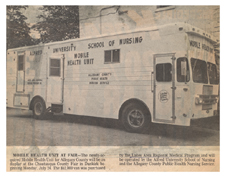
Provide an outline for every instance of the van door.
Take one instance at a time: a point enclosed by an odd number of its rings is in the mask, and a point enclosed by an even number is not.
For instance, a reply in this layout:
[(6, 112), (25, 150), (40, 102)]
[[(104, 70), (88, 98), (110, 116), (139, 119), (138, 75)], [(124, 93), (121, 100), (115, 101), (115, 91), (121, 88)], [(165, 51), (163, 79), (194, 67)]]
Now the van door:
[(64, 70), (63, 72), (64, 64), (63, 65), (64, 56), (62, 55), (58, 55), (60, 56), (55, 56), (49, 57), (48, 64), (48, 74), (47, 93), (47, 102), (51, 103), (52, 104), (62, 104), (63, 102), (63, 92), (64, 74)]
[(175, 121), (175, 98), (175, 68), (174, 70), (175, 55), (174, 53), (170, 53), (168, 54), (155, 54), (154, 57), (153, 61), (154, 67), (154, 94), (154, 101), (153, 105), (154, 107), (153, 116), (153, 120), (156, 122), (174, 123)]
[(16, 92), (24, 92), (25, 90), (25, 86), (24, 88), (25, 84), (25, 52), (21, 53), (19, 53), (17, 59), (17, 72), (16, 87)]

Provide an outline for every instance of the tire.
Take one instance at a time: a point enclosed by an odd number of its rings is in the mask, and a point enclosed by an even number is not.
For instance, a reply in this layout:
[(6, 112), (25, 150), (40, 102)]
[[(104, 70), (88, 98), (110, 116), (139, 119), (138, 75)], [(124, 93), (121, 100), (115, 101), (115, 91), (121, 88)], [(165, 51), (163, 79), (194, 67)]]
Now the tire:
[(149, 126), (151, 121), (150, 120), (150, 116), (148, 112), (144, 107), (139, 104), (133, 103), (131, 103), (126, 106), (125, 107), (122, 112), (122, 121), (123, 125), (127, 131), (135, 133), (143, 133)]
[(33, 112), (33, 117), (36, 119), (43, 119), (45, 114), (46, 107), (45, 103), (42, 99), (38, 98), (37, 97), (34, 101), (33, 106), (33, 110), (32, 108)]

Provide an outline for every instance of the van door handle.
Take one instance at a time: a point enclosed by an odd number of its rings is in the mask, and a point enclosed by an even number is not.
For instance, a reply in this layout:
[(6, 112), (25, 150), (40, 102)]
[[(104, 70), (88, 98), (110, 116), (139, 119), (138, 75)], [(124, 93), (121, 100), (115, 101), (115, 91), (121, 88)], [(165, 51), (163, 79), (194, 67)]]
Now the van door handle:
[(183, 89), (185, 92), (188, 91), (188, 88), (183, 88)]
[(151, 72), (151, 91), (154, 92), (154, 88), (153, 84), (154, 84), (153, 80), (153, 76), (154, 72)]

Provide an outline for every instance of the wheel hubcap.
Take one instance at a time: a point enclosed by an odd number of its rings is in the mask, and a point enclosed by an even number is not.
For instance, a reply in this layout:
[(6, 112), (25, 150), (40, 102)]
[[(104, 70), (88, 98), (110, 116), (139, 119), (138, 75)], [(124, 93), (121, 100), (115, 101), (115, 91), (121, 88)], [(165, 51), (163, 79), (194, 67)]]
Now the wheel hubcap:
[(39, 102), (38, 101), (35, 105), (35, 110), (34, 108), (35, 112), (36, 115), (41, 115), (42, 111), (43, 111), (43, 107), (41, 103)]
[(143, 113), (139, 110), (132, 110), (128, 115), (128, 123), (133, 127), (137, 128), (142, 126), (144, 122), (144, 117)]

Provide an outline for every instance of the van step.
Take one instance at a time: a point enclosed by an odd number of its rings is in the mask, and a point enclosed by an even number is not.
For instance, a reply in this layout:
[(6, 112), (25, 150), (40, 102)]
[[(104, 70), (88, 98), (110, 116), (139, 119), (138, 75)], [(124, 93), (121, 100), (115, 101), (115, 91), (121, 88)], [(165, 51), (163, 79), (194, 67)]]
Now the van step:
[(61, 116), (65, 114), (62, 112), (60, 113), (53, 113), (54, 116)]
[(55, 114), (60, 114), (60, 116), (63, 112), (63, 105), (61, 104), (51, 104), (51, 112)]

